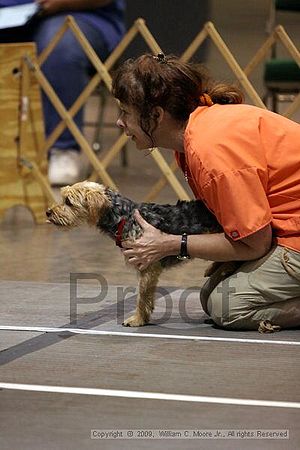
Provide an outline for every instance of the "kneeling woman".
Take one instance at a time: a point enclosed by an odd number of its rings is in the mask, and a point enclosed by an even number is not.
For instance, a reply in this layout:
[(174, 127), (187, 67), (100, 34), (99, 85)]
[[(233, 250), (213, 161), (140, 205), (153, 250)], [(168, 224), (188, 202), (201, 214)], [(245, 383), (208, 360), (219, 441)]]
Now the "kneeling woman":
[[(119, 67), (113, 78), (113, 94), (120, 101), (121, 113), (117, 123), (135, 143), (138, 149), (158, 147), (175, 150), (176, 158), (196, 198), (201, 199), (216, 216), (224, 231), (220, 234), (187, 236), (187, 252), (192, 257), (221, 262), (232, 261), (242, 261), (241, 267), (225, 281), (219, 277), (219, 271), (212, 275), (202, 289), (201, 298), (203, 308), (217, 325), (229, 329), (253, 330), (268, 324), (266, 330), (300, 326), (300, 125), (277, 114), (254, 106), (242, 104), (242, 95), (236, 87), (216, 83), (209, 79), (198, 65), (181, 62), (177, 57), (144, 55), (134, 60), (129, 60)], [(129, 263), (142, 270), (152, 263), (166, 256), (180, 254), (181, 237), (162, 233), (149, 224), (137, 213), (136, 217), (145, 232), (136, 242), (123, 242), (124, 254)]]

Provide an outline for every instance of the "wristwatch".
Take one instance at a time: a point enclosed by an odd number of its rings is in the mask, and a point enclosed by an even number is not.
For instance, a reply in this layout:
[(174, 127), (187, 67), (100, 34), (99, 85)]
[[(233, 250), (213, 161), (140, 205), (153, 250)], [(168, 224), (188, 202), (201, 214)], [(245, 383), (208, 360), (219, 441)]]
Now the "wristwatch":
[(187, 237), (188, 237), (186, 233), (183, 233), (181, 239), (181, 244), (180, 253), (177, 257), (178, 260), (185, 260), (190, 259), (190, 256), (188, 255), (187, 246)]

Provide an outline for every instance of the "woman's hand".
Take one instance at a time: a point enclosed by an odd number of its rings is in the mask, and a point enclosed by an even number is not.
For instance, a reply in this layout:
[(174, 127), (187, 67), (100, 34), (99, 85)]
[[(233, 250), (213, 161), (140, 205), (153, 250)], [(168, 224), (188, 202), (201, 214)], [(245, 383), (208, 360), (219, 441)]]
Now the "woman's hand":
[(143, 231), (143, 235), (135, 241), (127, 240), (122, 242), (123, 253), (128, 263), (132, 265), (137, 269), (141, 271), (145, 270), (149, 265), (171, 254), (167, 244), (172, 236), (162, 232), (145, 221), (138, 211), (135, 211), (134, 217), (141, 227)]
[(41, 14), (46, 16), (49, 15), (53, 15), (60, 12), (65, 11), (72, 11), (72, 10), (76, 11), (94, 9), (107, 5), (113, 1), (111, 0), (35, 0), (40, 6), (42, 10)]
[(40, 6), (42, 10), (42, 14), (45, 15), (52, 15), (64, 10), (65, 8), (65, 4), (64, 0), (37, 0), (37, 2)]

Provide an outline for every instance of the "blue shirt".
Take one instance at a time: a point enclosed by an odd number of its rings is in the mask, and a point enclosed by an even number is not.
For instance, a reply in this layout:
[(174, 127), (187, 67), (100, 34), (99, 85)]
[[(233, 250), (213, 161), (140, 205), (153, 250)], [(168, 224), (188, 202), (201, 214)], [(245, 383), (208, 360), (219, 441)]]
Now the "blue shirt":
[[(121, 39), (125, 32), (124, 12), (125, 10), (125, 0), (115, 0), (106, 6), (105, 6), (91, 10), (75, 11), (65, 11), (64, 14), (69, 14), (80, 19), (85, 21), (90, 24), (100, 32), (109, 50), (111, 52)], [(10, 6), (14, 6), (29, 3), (33, 3), (33, 0), (0, 0), (0, 7)]]

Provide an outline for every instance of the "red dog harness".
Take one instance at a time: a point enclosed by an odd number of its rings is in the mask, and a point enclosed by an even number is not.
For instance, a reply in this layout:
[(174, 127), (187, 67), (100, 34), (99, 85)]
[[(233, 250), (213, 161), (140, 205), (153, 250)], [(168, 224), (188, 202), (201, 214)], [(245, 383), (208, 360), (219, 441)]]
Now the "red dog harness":
[(117, 246), (121, 248), (122, 248), (122, 240), (124, 225), (125, 227), (126, 219), (124, 218), (122, 218), (118, 224), (117, 231), (115, 234), (115, 241)]

